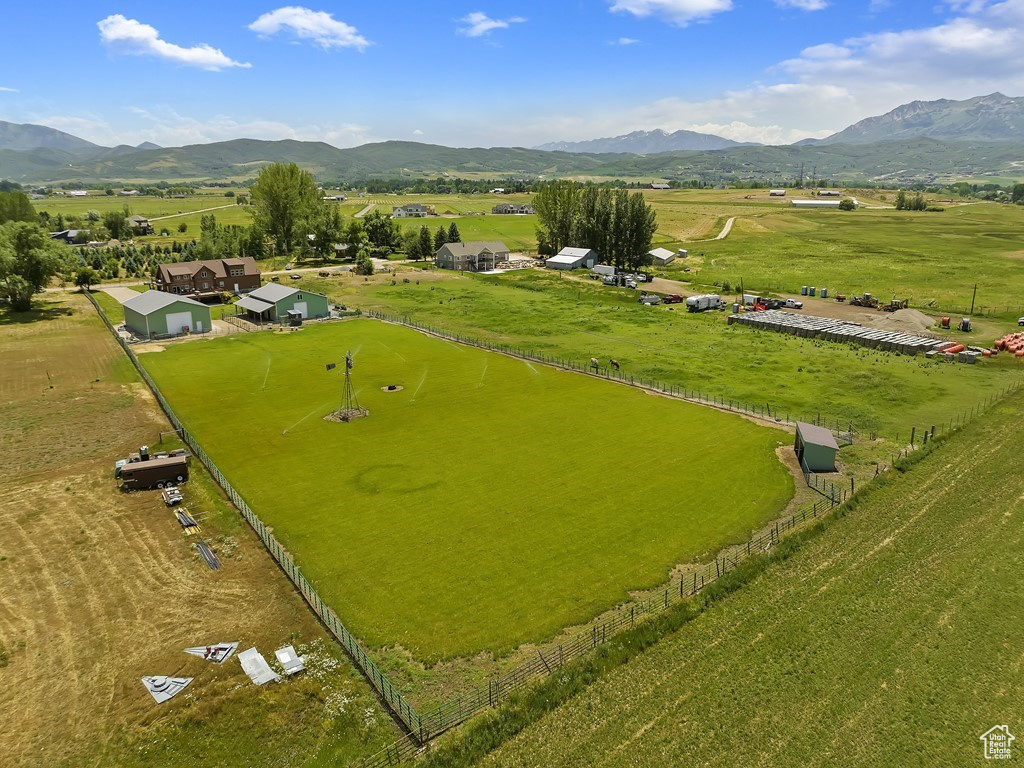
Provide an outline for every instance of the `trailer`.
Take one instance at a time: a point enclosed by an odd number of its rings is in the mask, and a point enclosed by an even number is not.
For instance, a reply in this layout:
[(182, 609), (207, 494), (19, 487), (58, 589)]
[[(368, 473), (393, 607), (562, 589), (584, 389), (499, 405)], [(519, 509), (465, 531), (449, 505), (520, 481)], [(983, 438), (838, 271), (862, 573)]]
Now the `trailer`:
[(161, 488), (186, 481), (189, 476), (188, 456), (169, 456), (165, 458), (153, 458), (123, 465), (119, 468), (117, 473), (121, 483), (121, 488), (125, 490), (134, 490), (152, 488)]
[(616, 273), (616, 268), (612, 265), (597, 264), (592, 269), (592, 273), (598, 275), (614, 276)]
[(709, 310), (717, 309), (724, 306), (724, 302), (718, 294), (704, 294), (687, 298), (685, 303), (689, 312), (701, 312)]

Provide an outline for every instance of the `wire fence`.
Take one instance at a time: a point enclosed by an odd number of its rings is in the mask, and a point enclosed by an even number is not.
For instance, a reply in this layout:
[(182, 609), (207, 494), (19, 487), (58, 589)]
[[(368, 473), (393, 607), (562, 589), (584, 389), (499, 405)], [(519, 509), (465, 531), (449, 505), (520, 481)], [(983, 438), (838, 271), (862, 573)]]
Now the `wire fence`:
[(154, 395), (170, 422), (193, 453), (206, 467), (261, 540), (281, 569), (295, 585), (304, 599), (318, 617), (341, 644), (377, 691), (382, 700), (418, 741), (423, 742), (428, 738), (423, 722), (414, 709), (365, 651), (355, 636), (350, 633), (332, 609), (326, 605), (304, 576), (292, 557), (272, 534), (235, 489), (197, 441), (183, 425), (133, 351), (112, 325), (93, 297), (86, 294), (102, 319)]
[(844, 424), (838, 419), (825, 418), (820, 413), (807, 416), (798, 416), (768, 404), (751, 404), (702, 390), (663, 382), (622, 371), (614, 362), (593, 364), (596, 359), (584, 361), (538, 352), (514, 345), (491, 342), (414, 321), (408, 317), (397, 316), (373, 310), (365, 310), (365, 316), (414, 329), (446, 340), (560, 368), (580, 372), (681, 399), (782, 424), (794, 426), (799, 421), (830, 429), (840, 444), (851, 444), (857, 434), (851, 423)]

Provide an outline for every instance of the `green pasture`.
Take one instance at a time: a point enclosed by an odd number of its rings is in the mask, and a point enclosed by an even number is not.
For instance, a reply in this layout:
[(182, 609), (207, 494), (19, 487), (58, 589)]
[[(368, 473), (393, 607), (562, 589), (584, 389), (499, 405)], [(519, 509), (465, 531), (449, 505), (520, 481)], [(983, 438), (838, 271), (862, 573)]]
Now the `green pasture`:
[[(182, 198), (160, 197), (149, 195), (134, 196), (106, 195), (102, 192), (92, 193), (85, 197), (50, 196), (40, 200), (31, 201), (36, 211), (46, 211), (55, 217), (58, 213), (82, 216), (89, 210), (96, 210), (101, 213), (112, 210), (121, 211), (126, 204), (133, 214), (151, 218), (221, 206), (235, 203), (236, 198), (227, 198), (224, 194), (228, 189), (191, 195)], [(234, 190), (238, 194), (249, 194), (244, 188)]]
[[(792, 556), (601, 679), (476, 764), (496, 768), (535, 766), (699, 765), (714, 768), (730, 766), (980, 766), (986, 764), (980, 737), (995, 725), (1019, 722), (1024, 696), (1014, 677), (1021, 661), (1024, 549), (1021, 482), (1012, 472), (1024, 450), (1024, 399), (1019, 392), (908, 470), (891, 477)], [(507, 720), (527, 710), (520, 706)]]
[[(1024, 279), (1020, 267), (1024, 254), (1024, 207), (980, 203), (946, 208), (943, 212), (912, 212), (864, 209), (851, 212), (825, 210), (781, 211), (777, 214), (738, 218), (730, 234), (725, 240), (700, 243), (690, 248), (690, 267), (697, 256), (700, 282), (730, 281), (734, 286), (742, 278), (745, 286), (758, 290), (798, 291), (802, 285), (826, 286), (834, 293), (856, 294), (867, 291), (883, 298), (911, 298), (913, 307), (935, 301), (940, 309), (957, 310), (969, 309), (975, 283), (978, 287), (975, 312), (990, 311), (1015, 316), (1024, 312)], [(665, 271), (678, 278), (686, 277), (679, 266), (672, 265)]]
[(447, 231), (453, 221), (457, 224), (462, 241), (489, 241), (500, 240), (513, 251), (536, 251), (536, 235), (537, 221), (535, 215), (494, 215), (488, 214), (484, 216), (473, 216), (457, 218), (441, 217), (434, 217), (398, 220), (404, 229), (419, 230), (421, 226), (427, 226), (433, 235), (439, 226), (444, 226)]
[(1020, 379), (1024, 371), (1019, 360), (1005, 355), (972, 366), (948, 364), (865, 348), (727, 325), (724, 313), (691, 314), (680, 308), (640, 306), (635, 290), (607, 288), (590, 280), (570, 278), (561, 273), (531, 270), (496, 276), (455, 276), (442, 282), (415, 282), (415, 271), (409, 272), (409, 282), (310, 279), (310, 287), (350, 306), (407, 315), (422, 323), (585, 363), (591, 357), (618, 359), (624, 372), (757, 405), (770, 404), (774, 412), (811, 418), (820, 414), (828, 423), (853, 424), (867, 440), (874, 433), (890, 439), (945, 422)]
[[(522, 643), (547, 639), (565, 626), (581, 623), (628, 597), (629, 591), (662, 584), (673, 565), (705, 557), (779, 514), (794, 492), (793, 480), (773, 453), (789, 436), (721, 412), (647, 394), (631, 388), (455, 344), (374, 320), (312, 326), (291, 334), (254, 333), (177, 345), (141, 358), (184, 423), (244, 497), (294, 555), (309, 578), (355, 634), (372, 646), (402, 646), (422, 661), (511, 650)], [(357, 396), (371, 416), (345, 425), (322, 418), (340, 405), (342, 370), (325, 371), (325, 363), (342, 360), (347, 349), (354, 353)], [(388, 384), (402, 385), (402, 391), (383, 392)]]

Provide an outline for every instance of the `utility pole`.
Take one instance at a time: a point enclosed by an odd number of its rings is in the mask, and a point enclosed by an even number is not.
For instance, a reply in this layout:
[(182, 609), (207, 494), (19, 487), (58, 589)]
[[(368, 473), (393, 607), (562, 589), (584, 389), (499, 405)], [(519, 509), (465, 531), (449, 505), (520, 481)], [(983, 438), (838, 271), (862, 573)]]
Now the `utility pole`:
[(803, 189), (804, 169), (804, 163), (801, 161), (800, 170), (798, 188)]
[(970, 314), (973, 315), (974, 311), (975, 302), (977, 291), (977, 284), (975, 284), (973, 293)]

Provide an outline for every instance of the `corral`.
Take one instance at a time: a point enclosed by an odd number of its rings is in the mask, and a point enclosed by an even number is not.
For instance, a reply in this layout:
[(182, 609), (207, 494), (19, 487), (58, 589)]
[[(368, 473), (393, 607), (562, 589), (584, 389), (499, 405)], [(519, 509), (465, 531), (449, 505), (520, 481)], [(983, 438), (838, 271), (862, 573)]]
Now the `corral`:
[[(364, 320), (308, 328), (294, 335), (248, 334), (170, 349), (143, 360), (184, 423), (294, 556), (319, 592), (356, 634), (372, 645), (401, 645), (423, 660), (511, 649), (521, 643), (545, 639), (565, 626), (583, 622), (639, 590), (660, 584), (675, 565), (712, 553), (777, 515), (793, 494), (793, 479), (773, 453), (789, 436), (735, 417), (576, 374), (446, 342), (396, 326)], [(358, 399), (373, 415), (346, 425), (322, 418), (338, 407), (341, 382), (324, 364), (341, 360), (346, 349), (353, 350)], [(403, 384), (401, 391), (381, 392), (386, 384)]]

